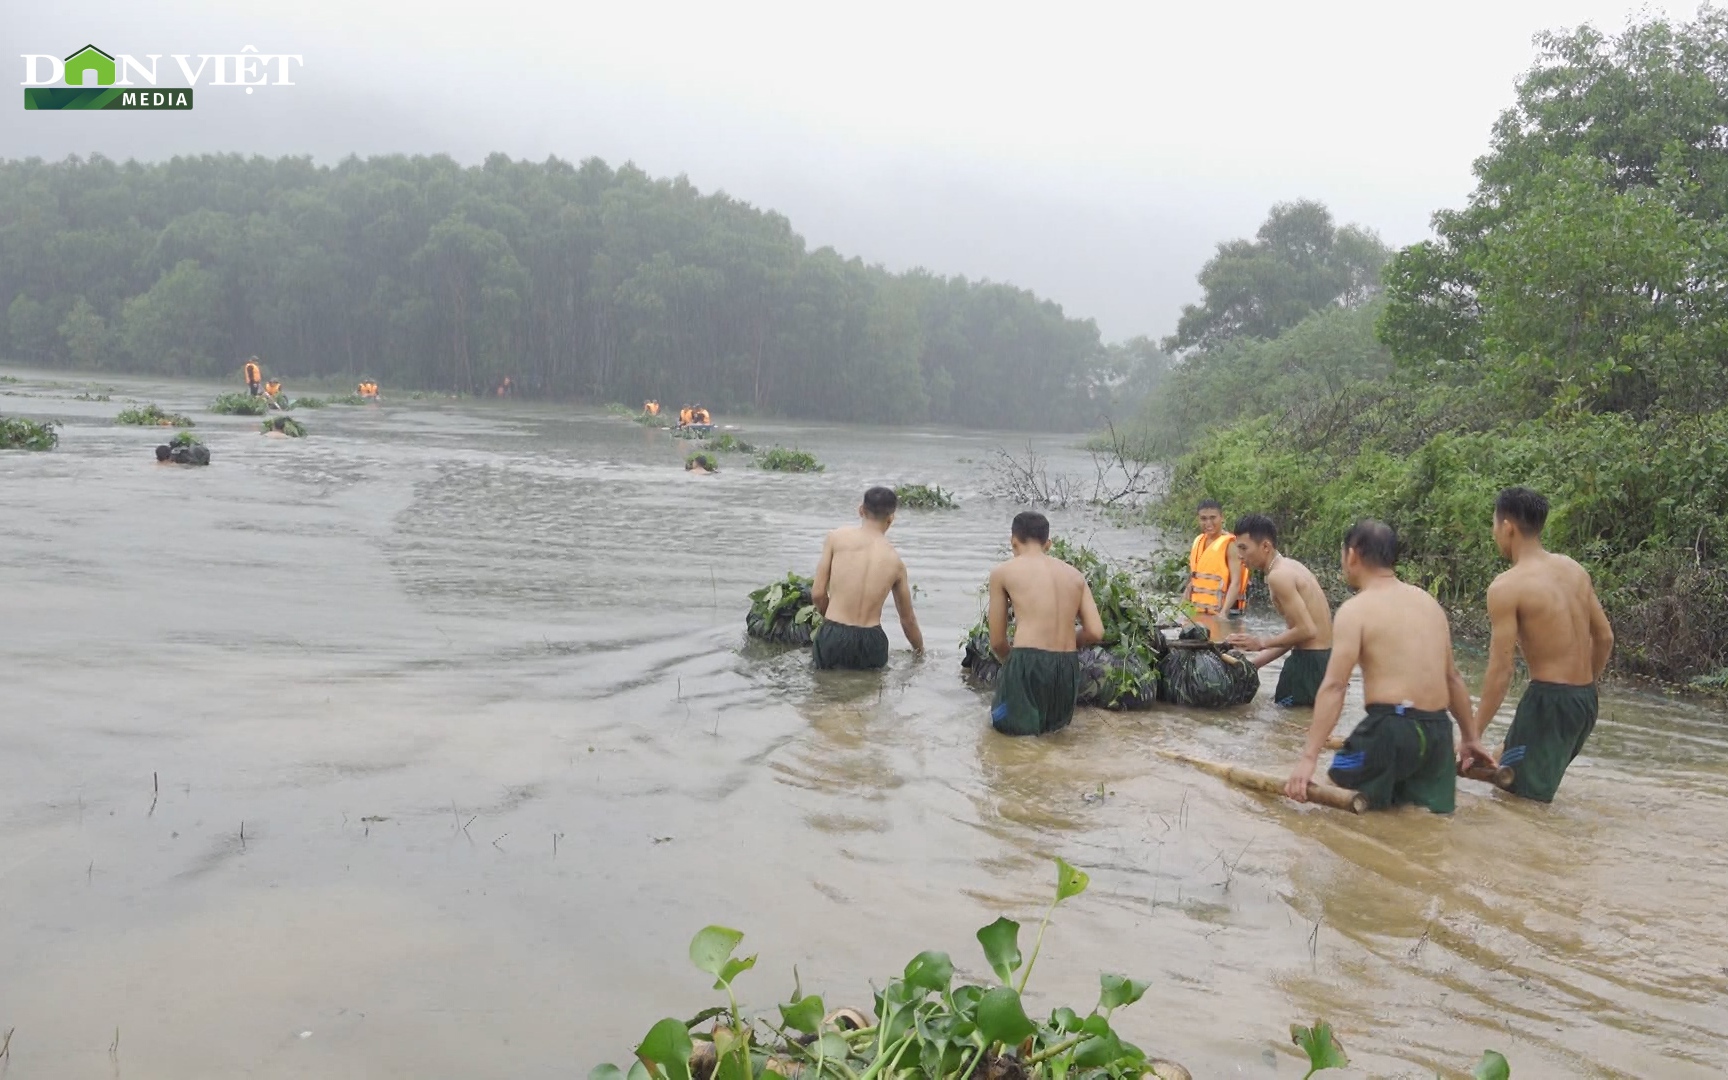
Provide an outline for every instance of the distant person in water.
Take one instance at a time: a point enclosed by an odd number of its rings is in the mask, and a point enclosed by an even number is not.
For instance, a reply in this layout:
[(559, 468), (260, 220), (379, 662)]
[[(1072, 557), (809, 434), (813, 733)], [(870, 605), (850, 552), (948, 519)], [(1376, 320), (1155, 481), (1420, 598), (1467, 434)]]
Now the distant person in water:
[(175, 464), (172, 459), (172, 448), (164, 443), (155, 448), (156, 465), (168, 465)]
[(1336, 785), (1360, 791), (1373, 809), (1412, 802), (1437, 813), (1451, 813), (1455, 805), (1455, 767), (1452, 726), (1447, 710), (1463, 725), (1469, 722), (1472, 701), (1455, 664), (1446, 612), (1429, 592), (1396, 578), (1397, 536), (1390, 526), (1369, 519), (1356, 524), (1345, 535), (1341, 560), (1343, 572), (1355, 594), (1339, 608), (1333, 626), (1332, 654), (1317, 699), (1303, 754), (1286, 783), (1286, 795), (1303, 802), (1320, 753), (1338, 721), (1353, 668), (1361, 666), (1366, 713), (1333, 759), (1328, 776)]
[(718, 472), (717, 462), (711, 457), (703, 452), (687, 458), (685, 465), (686, 471), (690, 471), (700, 475), (710, 475)]
[(1331, 656), (1332, 624), (1329, 603), (1316, 577), (1305, 565), (1277, 551), (1277, 526), (1267, 517), (1255, 514), (1243, 517), (1234, 525), (1234, 541), (1243, 566), (1262, 575), (1268, 586), (1272, 602), (1287, 624), (1286, 630), (1269, 638), (1238, 632), (1227, 637), (1228, 644), (1254, 653), (1252, 661), (1258, 669), (1283, 655), (1284, 661), (1274, 693), (1275, 704), (1287, 707), (1312, 707)]
[[(1072, 566), (1047, 554), (1050, 546), (1049, 521), (1039, 512), (1018, 513), (1011, 526), (1011, 558), (995, 567), (990, 574), (988, 623), (992, 651), (1002, 663), (991, 713), (992, 727), (1006, 735), (1042, 735), (1059, 730), (1071, 723), (1079, 682), (1078, 649), (1102, 641), (1102, 620), (1085, 577)], [(1007, 635), (1010, 604), (1016, 619), (1013, 640)]]
[(1497, 764), (1514, 769), (1512, 794), (1551, 803), (1570, 764), (1584, 746), (1598, 718), (1597, 683), (1613, 649), (1614, 635), (1587, 571), (1570, 557), (1546, 551), (1540, 536), (1549, 510), (1547, 499), (1529, 488), (1515, 487), (1501, 491), (1494, 506), (1493, 535), (1499, 551), (1513, 563), (1489, 586), (1486, 604), (1492, 627), (1489, 660), (1481, 697), (1470, 722), (1462, 723), (1463, 743), (1459, 750), (1460, 771), (1474, 764), (1496, 764), (1480, 740), (1506, 696), (1513, 672), (1515, 651), (1523, 654), (1531, 679), (1520, 700)]
[(833, 530), (826, 537), (812, 586), (813, 602), (824, 619), (813, 640), (813, 664), (820, 669), (839, 668), (861, 670), (880, 668), (887, 664), (889, 644), (881, 625), (882, 609), (889, 595), (893, 596), (903, 633), (914, 650), (921, 653), (925, 644), (913, 607), (911, 588), (904, 562), (886, 536), (897, 510), (897, 497), (891, 488), (876, 486), (866, 491), (859, 509), (860, 525)]
[(244, 366), (244, 378), (251, 396), (257, 396), (261, 393), (262, 381), (261, 369), (257, 357), (253, 355)]

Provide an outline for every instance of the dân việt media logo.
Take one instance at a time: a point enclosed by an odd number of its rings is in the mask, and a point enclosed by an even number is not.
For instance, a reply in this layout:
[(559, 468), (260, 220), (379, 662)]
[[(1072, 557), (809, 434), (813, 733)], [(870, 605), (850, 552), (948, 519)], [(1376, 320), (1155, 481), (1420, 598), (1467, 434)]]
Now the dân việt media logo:
[(177, 54), (169, 57), (185, 81), (185, 86), (160, 86), (163, 75), (172, 80), (173, 69), (163, 72), (162, 54), (113, 55), (91, 43), (64, 58), (49, 54), (20, 54), (25, 64), (24, 101), (25, 110), (192, 110), (195, 85), (208, 75), (208, 86), (240, 86), (250, 95), (258, 85), (292, 86), (292, 64), (304, 64), (299, 54), (262, 54), (252, 45), (235, 54)]

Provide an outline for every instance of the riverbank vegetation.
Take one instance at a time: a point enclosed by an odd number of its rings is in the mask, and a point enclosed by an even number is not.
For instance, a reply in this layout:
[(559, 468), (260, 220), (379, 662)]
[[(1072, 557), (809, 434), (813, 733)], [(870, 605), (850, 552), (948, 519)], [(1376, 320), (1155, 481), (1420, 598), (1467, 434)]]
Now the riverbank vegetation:
[(31, 451), (50, 451), (58, 445), (59, 437), (55, 429), (56, 421), (37, 421), (15, 417), (0, 417), (0, 449), (17, 449)]
[(521, 395), (594, 401), (701, 400), (718, 410), (879, 423), (928, 422), (1054, 430), (1083, 430), (1134, 382), (1139, 349), (1103, 346), (1096, 326), (1021, 288), (913, 270), (898, 275), (827, 248), (810, 250), (785, 217), (678, 179), (655, 179), (631, 164), (514, 161), (498, 153), (467, 168), (445, 156), (353, 158), (325, 167), (304, 158), (209, 156), (122, 164), (100, 157), (0, 162), (0, 305), (0, 355), (35, 364), (205, 378), (235, 376), (238, 357), (256, 353), (289, 380), (372, 375), (401, 388), (484, 394), (508, 375)]
[(195, 423), (186, 416), (165, 411), (155, 404), (151, 403), (143, 406), (135, 406), (122, 410), (116, 417), (116, 423), (121, 425), (146, 426), (193, 427)]
[(1503, 486), (1527, 484), (1551, 499), (1548, 545), (1577, 558), (1592, 572), (1617, 632), (1617, 668), (1673, 681), (1728, 667), (1728, 269), (1728, 180), (1720, 134), (1728, 124), (1728, 14), (1706, 7), (1691, 24), (1646, 16), (1612, 38), (1588, 27), (1541, 36), (1539, 57), (1494, 129), (1490, 152), (1476, 163), (1477, 187), (1464, 208), (1435, 214), (1435, 238), (1397, 252), (1373, 275), (1369, 245), (1352, 240), (1351, 273), (1321, 273), (1310, 253), (1324, 249), (1330, 219), (1314, 203), (1275, 208), (1256, 240), (1225, 244), (1200, 277), (1205, 300), (1189, 310), (1167, 347), (1182, 353), (1140, 419), (1144, 440), (1175, 467), (1157, 519), (1187, 529), (1198, 497), (1222, 499), (1228, 513), (1267, 512), (1281, 525), (1289, 553), (1328, 566), (1350, 521), (1379, 516), (1400, 531), (1403, 575), (1459, 607), (1480, 608), (1487, 584), (1503, 566), (1489, 533), (1493, 495)]

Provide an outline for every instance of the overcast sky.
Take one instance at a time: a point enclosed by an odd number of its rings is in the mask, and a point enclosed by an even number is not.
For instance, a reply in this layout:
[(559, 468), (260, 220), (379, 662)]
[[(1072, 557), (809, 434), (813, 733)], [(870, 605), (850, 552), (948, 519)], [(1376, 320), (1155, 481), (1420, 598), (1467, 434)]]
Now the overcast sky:
[[(1096, 318), (1107, 339), (1167, 332), (1197, 291), (1193, 276), (1220, 240), (1252, 233), (1273, 201), (1310, 196), (1399, 245), (1424, 237), (1432, 210), (1459, 204), (1471, 187), (1470, 166), (1532, 57), (1534, 32), (1587, 22), (1618, 31), (1635, 5), (1619, 0), (1457, 0), (1447, 3), (1256, 0), (1232, 3), (843, 0), (588, 0), (448, 3), (423, 0), (84, 1), (77, 4), (0, 4), (0, 50), (14, 86), (24, 78), (21, 52), (66, 55), (91, 42), (111, 53), (164, 54), (162, 85), (181, 85), (167, 57), (180, 53), (301, 53), (293, 87), (199, 87), (191, 113), (23, 112), (19, 89), (0, 111), (0, 155), (93, 153), (150, 159), (207, 151), (313, 155), (326, 163), (349, 153), (446, 152), (471, 163), (494, 151), (530, 158), (633, 160), (654, 175), (677, 175), (786, 214), (808, 241), (886, 265), (1013, 282), (1061, 302), (1070, 315)], [(1696, 3), (1640, 5), (1690, 18)]]

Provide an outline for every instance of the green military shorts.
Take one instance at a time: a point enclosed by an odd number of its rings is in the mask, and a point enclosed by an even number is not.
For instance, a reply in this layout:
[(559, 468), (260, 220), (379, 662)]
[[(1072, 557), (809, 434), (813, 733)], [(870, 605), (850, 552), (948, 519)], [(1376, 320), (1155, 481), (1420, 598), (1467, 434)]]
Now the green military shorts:
[(991, 720), (997, 732), (1012, 736), (1048, 734), (1066, 727), (1071, 721), (1076, 701), (1080, 672), (1078, 654), (1017, 647), (1011, 650), (998, 675)]
[(1293, 650), (1285, 655), (1274, 695), (1275, 704), (1286, 707), (1313, 707), (1331, 656), (1331, 649)]
[(1599, 702), (1594, 684), (1581, 686), (1532, 681), (1521, 697), (1503, 747), (1499, 764), (1514, 769), (1514, 780), (1508, 790), (1518, 796), (1551, 803), (1571, 762), (1582, 750), (1596, 723)]
[(815, 634), (812, 642), (814, 667), (820, 669), (870, 670), (885, 667), (888, 659), (889, 645), (886, 633), (880, 626), (858, 627), (825, 620)]
[(1363, 793), (1373, 810), (1405, 803), (1419, 804), (1436, 813), (1451, 813), (1455, 807), (1456, 764), (1451, 720), (1445, 712), (1371, 703), (1366, 709), (1366, 716), (1348, 736), (1343, 749), (1334, 755), (1328, 774), (1333, 783)]

